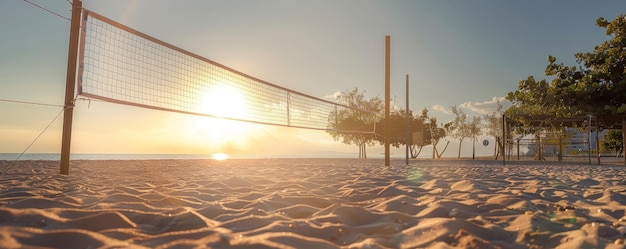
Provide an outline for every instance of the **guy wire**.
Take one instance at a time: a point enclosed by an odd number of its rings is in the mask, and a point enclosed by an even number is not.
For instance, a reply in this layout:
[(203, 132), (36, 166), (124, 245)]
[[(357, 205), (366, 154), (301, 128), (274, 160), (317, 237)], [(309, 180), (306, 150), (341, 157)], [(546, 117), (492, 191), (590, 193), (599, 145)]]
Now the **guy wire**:
[(17, 162), (28, 150), (43, 134), (54, 122), (66, 109), (73, 108), (71, 107), (66, 107), (61, 110), (51, 121), (35, 138), (19, 156), (0, 174), (0, 177), (5, 175), (11, 167), (13, 167)]

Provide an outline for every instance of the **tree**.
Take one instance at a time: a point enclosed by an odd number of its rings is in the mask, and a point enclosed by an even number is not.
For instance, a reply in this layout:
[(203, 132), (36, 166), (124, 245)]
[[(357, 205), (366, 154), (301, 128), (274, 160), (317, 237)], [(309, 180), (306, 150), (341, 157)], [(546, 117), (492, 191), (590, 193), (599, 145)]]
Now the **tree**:
[(452, 122), (453, 129), (452, 137), (459, 140), (458, 158), (460, 158), (462, 144), (465, 138), (471, 137), (475, 139), (477, 132), (479, 132), (474, 129), (478, 128), (478, 124), (476, 124), (476, 120), (479, 124), (480, 118), (475, 117), (471, 120), (468, 119), (468, 115), (459, 108), (452, 106), (451, 109), (452, 113), (456, 116)]
[(501, 141), (503, 129), (502, 131), (502, 116), (503, 112), (502, 111), (503, 107), (499, 100), (497, 100), (496, 106), (496, 111), (491, 114), (487, 114), (483, 115), (483, 119), (486, 123), (484, 127), (486, 128), (486, 135), (493, 137), (496, 142), (494, 145), (494, 157), (497, 159), (500, 152), (503, 152), (503, 141)]
[[(439, 158), (443, 152), (438, 153), (436, 146), (440, 139), (446, 136), (446, 130), (438, 127), (436, 118), (428, 117), (428, 109), (424, 108), (421, 112), (420, 116), (414, 116), (411, 110), (408, 111), (409, 117), (409, 137), (407, 142), (407, 129), (406, 125), (407, 113), (405, 110), (401, 109), (392, 110), (390, 114), (390, 145), (398, 148), (409, 143), (411, 156), (412, 158), (416, 158), (420, 153), (423, 147), (429, 145), (434, 145), (433, 158), (435, 158), (435, 153)], [(387, 124), (381, 119), (375, 125), (376, 133), (375, 140), (382, 144), (385, 142), (384, 131)], [(447, 144), (443, 151), (445, 152), (448, 144)], [(447, 124), (448, 128), (451, 124)]]
[(563, 98), (560, 98), (556, 92), (558, 90), (554, 83), (550, 84), (547, 80), (536, 81), (533, 76), (529, 76), (527, 79), (519, 81), (518, 89), (514, 92), (509, 92), (505, 98), (513, 104), (505, 113), (520, 123), (527, 124), (533, 116), (543, 115), (557, 117), (567, 117), (578, 114), (580, 112), (573, 106), (564, 104)]
[[(359, 146), (359, 158), (367, 158), (366, 149), (367, 145), (374, 145), (376, 141), (374, 131), (376, 122), (377, 122), (384, 107), (383, 101), (379, 97), (375, 97), (368, 99), (365, 98), (365, 91), (359, 92), (358, 87), (350, 91), (344, 91), (336, 96), (336, 100), (340, 103), (354, 109), (344, 108), (331, 112), (330, 118), (335, 120), (327, 132), (332, 136), (335, 141), (340, 141), (346, 144), (352, 145), (353, 144)], [(358, 110), (358, 109), (372, 112), (373, 114)], [(350, 132), (339, 132), (341, 131), (352, 131)]]
[(432, 159), (440, 158), (447, 149), (450, 142), (450, 139), (445, 139), (446, 143), (443, 150), (439, 151), (438, 146), (439, 142), (443, 139), (447, 137), (451, 130), (452, 122), (449, 122), (445, 124), (441, 124), (442, 127), (438, 127), (437, 120), (435, 117), (429, 117), (431, 118), (425, 117), (429, 122), (424, 125), (427, 127), (427, 132), (433, 147), (433, 152)]
[[(564, 93), (565, 97), (573, 97), (574, 102), (579, 108), (584, 109), (584, 107), (589, 106), (587, 110), (593, 111), (604, 114), (621, 114), (626, 121), (626, 84), (626, 15), (620, 15), (610, 22), (602, 18), (597, 19), (596, 25), (606, 30), (606, 35), (612, 38), (595, 47), (594, 52), (580, 53), (575, 54), (578, 63), (583, 64), (584, 68), (580, 67), (580, 71), (566, 70), (562, 71), (565, 76), (558, 77), (563, 79), (560, 83), (569, 90)], [(555, 70), (550, 73), (560, 74), (561, 72)], [(559, 69), (558, 65), (555, 69)]]
[(617, 157), (624, 152), (623, 139), (623, 135), (621, 131), (615, 129), (611, 129), (606, 132), (601, 141), (601, 145), (603, 150), (608, 151), (615, 152), (616, 157)]
[(452, 106), (451, 109), (452, 113), (456, 116), (452, 122), (451, 127), (452, 132), (451, 135), (454, 138), (459, 140), (458, 158), (460, 158), (461, 150), (463, 141), (467, 138), (472, 138), (472, 142), (475, 143), (478, 137), (481, 133), (481, 117), (473, 116), (469, 120), (469, 116), (459, 108)]
[(426, 146), (432, 143), (431, 135), (430, 130), (426, 123), (425, 123), (428, 118), (428, 111), (425, 107), (421, 112), (421, 115), (415, 117), (416, 123), (416, 130), (413, 134), (412, 139), (412, 143), (410, 147), (411, 155), (412, 158), (417, 158), (421, 152), (424, 146)]
[[(611, 38), (595, 48), (593, 52), (583, 53), (578, 53), (575, 55), (579, 64), (582, 63), (587, 70), (580, 72), (574, 72), (572, 78), (576, 79), (580, 77), (580, 82), (586, 88), (576, 88), (578, 106), (591, 103), (593, 111), (602, 115), (621, 116), (622, 130), (622, 144), (626, 144), (626, 32), (626, 15), (618, 15), (614, 20), (609, 22), (603, 18), (597, 19), (596, 25), (605, 29), (605, 34)], [(624, 162), (626, 165), (626, 156)]]
[(567, 129), (555, 130), (557, 129), (552, 129), (552, 132), (544, 132), (542, 139), (542, 146), (552, 148), (554, 152), (554, 154), (558, 155), (558, 161), (562, 161), (562, 158), (564, 150), (565, 149), (564, 144), (568, 144), (574, 136), (575, 131)]
[[(390, 145), (394, 147), (398, 148), (402, 145), (406, 145), (406, 111), (402, 109), (392, 110), (389, 115), (390, 133)], [(376, 133), (377, 135), (375, 139), (381, 144), (384, 144), (385, 140), (384, 135), (383, 135), (386, 127), (386, 123), (384, 119), (381, 119), (376, 125)], [(421, 122), (413, 117), (412, 111), (409, 110), (409, 129), (411, 134), (417, 130), (421, 126)]]
[(448, 129), (451, 127), (451, 123), (444, 124), (445, 128), (438, 127), (437, 120), (436, 118), (428, 116), (428, 109), (424, 108), (421, 112), (420, 116), (414, 117), (415, 121), (415, 126), (417, 129), (413, 132), (419, 133), (418, 137), (414, 138), (411, 147), (411, 155), (414, 159), (419, 155), (422, 150), (424, 146), (433, 145), (433, 152), (432, 159), (440, 158), (447, 148), (449, 144), (448, 140), (442, 152), (438, 152), (437, 145), (442, 138), (446, 137)]
[[(453, 129), (452, 122), (450, 122), (443, 124), (442, 122), (441, 126), (443, 127), (439, 128), (438, 129), (438, 137), (433, 143), (433, 157), (434, 159), (435, 154), (437, 159), (441, 158), (443, 154), (447, 149), (450, 142), (447, 135), (451, 133)], [(440, 152), (437, 146), (439, 142), (442, 138), (443, 139), (447, 142), (446, 143), (444, 147)], [(436, 119), (432, 117), (430, 124), (432, 124), (436, 127)]]
[(626, 131), (626, 89), (626, 22), (625, 15), (620, 15), (611, 21), (601, 18), (597, 19), (596, 25), (605, 30), (610, 39), (595, 47), (592, 52), (576, 53), (577, 66), (567, 66), (562, 63), (556, 63), (556, 57), (548, 56), (548, 65), (545, 71), (545, 75), (552, 78), (550, 82), (544, 80), (537, 82), (531, 76), (526, 80), (520, 81), (518, 90), (507, 94), (507, 98), (515, 105), (506, 112), (510, 115), (518, 115), (516, 119), (524, 123), (524, 115), (534, 114), (553, 115), (557, 117), (569, 117), (577, 115), (593, 115), (597, 117), (602, 126), (607, 127), (617, 125), (621, 122), (623, 139)]
[(472, 148), (472, 157), (474, 160), (475, 156), (475, 144), (477, 140), (477, 137), (482, 134), (481, 125), (481, 117), (476, 116), (472, 116), (472, 118), (467, 125), (467, 126), (469, 130), (470, 138), (472, 138), (472, 143), (473, 141)]

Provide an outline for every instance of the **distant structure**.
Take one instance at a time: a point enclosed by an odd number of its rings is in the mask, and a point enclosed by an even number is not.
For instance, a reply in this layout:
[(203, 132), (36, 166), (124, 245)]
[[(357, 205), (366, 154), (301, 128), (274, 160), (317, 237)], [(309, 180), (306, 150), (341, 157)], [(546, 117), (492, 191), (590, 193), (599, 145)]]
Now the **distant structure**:
[[(542, 141), (541, 147), (543, 148), (542, 153), (544, 157), (558, 157), (560, 153), (559, 146), (558, 136), (562, 136), (562, 152), (564, 157), (571, 156), (585, 156), (589, 154), (589, 149), (595, 151), (597, 143), (595, 138), (596, 136), (596, 131), (589, 132), (570, 127), (565, 129), (563, 133), (545, 132), (541, 133), (540, 137)], [(528, 141), (523, 143), (526, 148), (526, 152), (521, 154), (528, 156), (533, 156), (537, 154), (538, 147), (539, 145), (533, 136), (531, 134), (524, 139)], [(598, 135), (600, 142), (607, 130), (602, 130)]]

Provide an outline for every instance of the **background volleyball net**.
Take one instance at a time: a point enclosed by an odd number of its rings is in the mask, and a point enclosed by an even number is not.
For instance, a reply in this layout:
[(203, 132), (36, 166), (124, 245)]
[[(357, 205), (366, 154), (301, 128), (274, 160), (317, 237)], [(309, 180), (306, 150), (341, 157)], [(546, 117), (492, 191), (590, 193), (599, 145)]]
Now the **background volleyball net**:
[[(361, 115), (375, 117), (375, 113), (349, 107), (294, 91), (253, 77), (159, 40), (92, 12), (84, 9), (82, 18), (81, 47), (79, 54), (79, 77), (78, 94), (87, 97), (115, 103), (167, 111), (206, 116), (256, 123), (313, 129), (341, 131), (336, 124), (339, 114), (348, 111)], [(370, 131), (346, 130), (345, 132), (374, 132)]]

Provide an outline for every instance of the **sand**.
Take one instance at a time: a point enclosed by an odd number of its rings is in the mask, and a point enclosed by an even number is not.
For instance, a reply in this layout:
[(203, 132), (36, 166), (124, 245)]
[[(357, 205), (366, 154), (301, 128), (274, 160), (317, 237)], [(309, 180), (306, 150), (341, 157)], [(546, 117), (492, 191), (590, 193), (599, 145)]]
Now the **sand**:
[[(201, 160), (84, 161), (72, 161), (70, 176), (58, 175), (58, 161), (20, 161), (0, 178), (0, 248), (623, 248), (626, 231), (626, 166), (596, 166), (552, 163), (548, 165), (531, 162), (510, 162), (505, 166), (496, 161), (419, 160), (406, 167), (403, 160), (392, 161), (392, 167), (383, 167), (383, 160), (331, 159), (231, 159), (223, 161)], [(0, 161), (0, 169), (4, 169), (12, 162)]]

